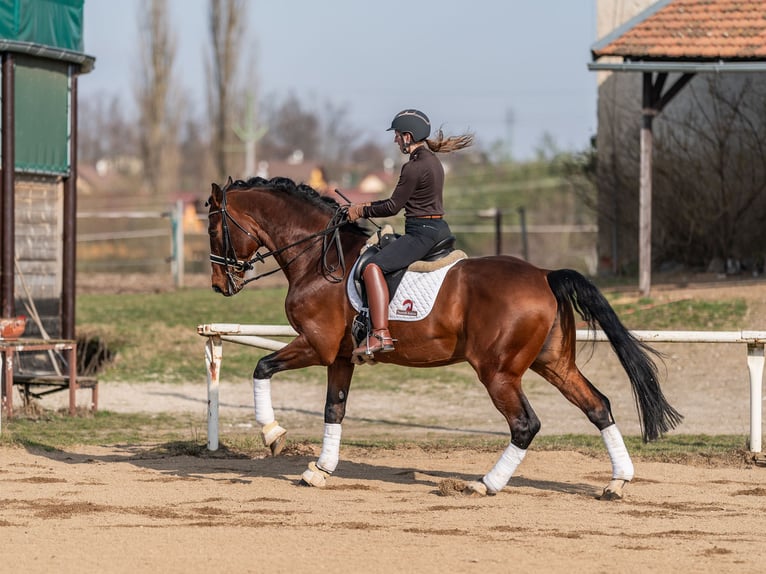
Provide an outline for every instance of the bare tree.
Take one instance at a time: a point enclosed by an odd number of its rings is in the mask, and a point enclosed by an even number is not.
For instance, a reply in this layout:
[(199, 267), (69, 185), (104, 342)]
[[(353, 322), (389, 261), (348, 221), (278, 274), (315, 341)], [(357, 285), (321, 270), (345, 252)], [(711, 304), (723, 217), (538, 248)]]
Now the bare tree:
[(124, 111), (125, 107), (117, 95), (97, 94), (90, 97), (82, 99), (80, 103), (81, 110), (78, 129), (79, 161), (83, 163), (95, 165), (99, 160), (105, 159), (114, 160), (118, 158), (137, 155), (136, 130), (134, 123), (127, 118)]
[(631, 74), (611, 74), (599, 88), (598, 131), (596, 140), (597, 160), (596, 165), (596, 213), (599, 230), (597, 248), (600, 271), (615, 274), (636, 272), (638, 253), (638, 188), (640, 159), (638, 145), (640, 130), (640, 100), (635, 94), (640, 93), (640, 76)]
[(386, 151), (378, 143), (371, 140), (368, 140), (351, 150), (349, 161), (358, 168), (361, 172), (365, 173), (377, 171), (381, 171), (384, 167), (384, 163), (386, 158)]
[(319, 159), (320, 143), (321, 139), (320, 128), (320, 121), (315, 113), (305, 108), (295, 94), (290, 93), (288, 97), (275, 107), (266, 106), (266, 114), (268, 118), (269, 131), (260, 142), (261, 155), (267, 159), (275, 159), (284, 160), (300, 149), (305, 159), (315, 161)]
[(167, 0), (143, 0), (139, 10), (139, 47), (141, 54), (137, 95), (140, 127), (139, 134), (140, 153), (143, 165), (145, 185), (148, 191), (157, 195), (167, 195), (176, 176), (178, 160), (177, 138), (181, 107), (180, 98), (174, 85), (173, 70), (176, 53), (176, 41), (171, 31)]
[(349, 165), (352, 151), (360, 137), (360, 132), (352, 126), (349, 120), (350, 111), (347, 105), (334, 105), (331, 101), (326, 101), (320, 114), (321, 128), (320, 136), (319, 159), (328, 172), (337, 178)]
[[(679, 263), (694, 268), (705, 268), (714, 260), (734, 259), (754, 265), (763, 259), (766, 233), (766, 82), (756, 75), (698, 75), (654, 122), (655, 142), (653, 157), (652, 262), (654, 266)], [(599, 124), (611, 131), (603, 141), (600, 127), (598, 158), (598, 210), (600, 234), (599, 253), (612, 264), (614, 272), (633, 271), (637, 262), (639, 154), (640, 103), (629, 104), (622, 98), (607, 98), (605, 107), (610, 116), (599, 117)]]
[(211, 136), (215, 167), (219, 178), (224, 178), (231, 174), (227, 159), (227, 150), (234, 143), (231, 114), (235, 107), (235, 98), (237, 91), (235, 81), (244, 33), (248, 5), (246, 0), (209, 0), (209, 25), (211, 44), (211, 58), (205, 62), (208, 81), (208, 106), (213, 125)]
[(209, 190), (206, 183), (211, 181), (211, 159), (209, 151), (208, 138), (201, 120), (187, 116), (179, 133), (180, 169), (179, 179), (180, 183), (180, 189), (205, 196)]
[(764, 84), (751, 77), (727, 78), (725, 82), (718, 76), (710, 76), (688, 87), (693, 106), (681, 114), (669, 114), (659, 133), (655, 165), (656, 209), (658, 256), (695, 265), (705, 265), (712, 259), (756, 260), (762, 256), (766, 233), (764, 222), (766, 210), (766, 95), (762, 92)]

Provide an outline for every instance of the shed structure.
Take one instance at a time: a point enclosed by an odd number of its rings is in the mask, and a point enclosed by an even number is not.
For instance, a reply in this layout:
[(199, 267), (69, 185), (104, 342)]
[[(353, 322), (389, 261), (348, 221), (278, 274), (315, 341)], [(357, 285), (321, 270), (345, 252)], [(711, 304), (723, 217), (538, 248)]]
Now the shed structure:
[[(75, 339), (75, 301), (77, 178), (77, 77), (92, 70), (96, 59), (83, 53), (83, 0), (5, 0), (0, 5), (1, 108), (0, 187), (0, 317), (11, 317), (25, 313), (24, 303), (33, 300), (48, 336), (56, 338)], [(28, 321), (26, 335), (38, 335), (39, 329), (34, 322)]]
[[(698, 73), (760, 73), (766, 71), (766, 6), (762, 0), (662, 0), (655, 2), (643, 0), (598, 0), (599, 32), (609, 20), (621, 22), (591, 47), (592, 59), (588, 66), (590, 70), (609, 74), (631, 72), (640, 78), (640, 83), (629, 83), (640, 96), (641, 127), (640, 138), (639, 232), (639, 290), (646, 296), (651, 290), (651, 258), (653, 121)], [(598, 144), (599, 162), (608, 161), (607, 154), (615, 153), (614, 144), (607, 139), (615, 115), (605, 110), (607, 101), (615, 99), (616, 87), (605, 74), (599, 81), (599, 113)], [(598, 225), (611, 237), (599, 239), (600, 252), (607, 249), (611, 252), (607, 259), (615, 270), (620, 258), (618, 251), (619, 223), (605, 224)], [(599, 204), (609, 203), (608, 185), (599, 175)]]

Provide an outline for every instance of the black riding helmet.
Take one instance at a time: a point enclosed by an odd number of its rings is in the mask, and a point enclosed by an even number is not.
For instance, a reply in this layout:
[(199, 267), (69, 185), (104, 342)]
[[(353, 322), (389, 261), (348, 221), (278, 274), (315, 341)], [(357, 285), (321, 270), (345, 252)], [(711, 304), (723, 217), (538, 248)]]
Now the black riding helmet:
[(393, 120), (390, 127), (387, 131), (395, 130), (402, 133), (409, 132), (412, 136), (413, 142), (418, 142), (426, 139), (430, 134), (431, 128), (430, 121), (424, 113), (415, 109), (407, 109), (398, 113)]

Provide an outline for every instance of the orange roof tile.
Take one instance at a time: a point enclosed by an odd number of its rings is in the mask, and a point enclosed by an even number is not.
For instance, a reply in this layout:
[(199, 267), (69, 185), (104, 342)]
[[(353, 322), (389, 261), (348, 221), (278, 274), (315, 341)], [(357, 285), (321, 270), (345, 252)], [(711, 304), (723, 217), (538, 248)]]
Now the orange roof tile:
[(621, 56), (626, 59), (649, 59), (742, 60), (766, 58), (766, 2), (761, 0), (664, 0), (652, 6), (628, 25), (626, 30), (621, 29), (593, 45), (592, 52), (594, 59), (604, 56)]

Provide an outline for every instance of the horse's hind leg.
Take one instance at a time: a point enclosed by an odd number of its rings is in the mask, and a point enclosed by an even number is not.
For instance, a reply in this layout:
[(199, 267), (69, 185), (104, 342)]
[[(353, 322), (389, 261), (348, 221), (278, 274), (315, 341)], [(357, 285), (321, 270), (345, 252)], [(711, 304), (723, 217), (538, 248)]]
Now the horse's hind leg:
[(634, 468), (621, 434), (613, 418), (609, 401), (577, 368), (572, 357), (558, 357), (554, 360), (543, 362), (545, 354), (541, 355), (531, 368), (555, 386), (569, 401), (582, 410), (587, 417), (599, 430), (609, 455), (612, 466), (612, 479), (604, 490), (601, 500), (622, 499), (624, 485), (634, 477)]
[(495, 494), (504, 488), (525, 456), (528, 447), (539, 430), (541, 425), (538, 418), (521, 389), (521, 377), (508, 375), (503, 373), (496, 373), (490, 379), (482, 377), (486, 387), (495, 406), (505, 417), (508, 422), (511, 432), (511, 440), (509, 445), (491, 470), (479, 481), (469, 483), (466, 487), (464, 493), (470, 495), (478, 495)]

